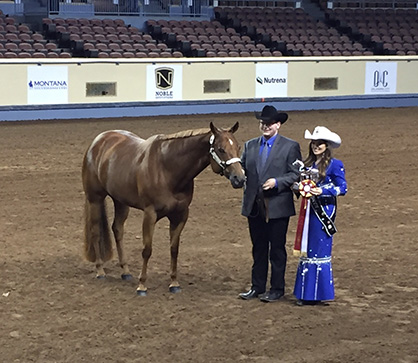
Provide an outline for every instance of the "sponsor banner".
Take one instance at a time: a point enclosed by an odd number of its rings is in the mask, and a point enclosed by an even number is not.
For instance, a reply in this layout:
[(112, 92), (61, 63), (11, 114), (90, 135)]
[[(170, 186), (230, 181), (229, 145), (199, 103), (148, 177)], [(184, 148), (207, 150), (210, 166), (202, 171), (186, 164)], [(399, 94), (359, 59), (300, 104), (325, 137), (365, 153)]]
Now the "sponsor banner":
[(68, 66), (28, 66), (27, 71), (27, 90), (28, 104), (68, 104)]
[(147, 65), (147, 91), (146, 93), (148, 101), (175, 100), (182, 100), (182, 65), (166, 65), (160, 64), (158, 65)]
[(397, 76), (397, 62), (366, 62), (365, 87), (365, 94), (396, 94)]
[(255, 97), (258, 98), (283, 97), (287, 97), (288, 69), (288, 64), (284, 63), (272, 64), (260, 63), (256, 65), (256, 93)]

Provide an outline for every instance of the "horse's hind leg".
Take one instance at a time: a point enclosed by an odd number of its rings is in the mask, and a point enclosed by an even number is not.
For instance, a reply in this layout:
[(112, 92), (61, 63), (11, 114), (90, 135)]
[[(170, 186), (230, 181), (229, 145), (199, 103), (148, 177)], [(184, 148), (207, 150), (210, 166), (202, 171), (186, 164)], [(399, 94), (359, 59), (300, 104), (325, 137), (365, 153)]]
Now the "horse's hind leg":
[(147, 277), (147, 270), (148, 262), (151, 256), (152, 252), (152, 241), (157, 220), (157, 215), (153, 208), (145, 208), (144, 213), (142, 230), (143, 236), (143, 243), (144, 247), (142, 252), (143, 262), (141, 273), (139, 277), (139, 285), (137, 289), (137, 294), (140, 296), (146, 296), (147, 292), (147, 287), (146, 289), (145, 284)]
[(121, 276), (123, 280), (131, 280), (132, 276), (129, 270), (125, 254), (124, 247), (123, 239), (124, 233), (124, 224), (129, 214), (129, 207), (113, 199), (114, 205), (114, 220), (112, 226), (112, 230), (114, 234), (117, 249), (119, 260), (119, 264), (123, 271)]
[(169, 217), (170, 221), (170, 242), (171, 264), (171, 282), (169, 286), (169, 291), (173, 293), (181, 292), (180, 286), (177, 280), (177, 267), (180, 237), (182, 230), (183, 230), (188, 218), (188, 210), (186, 210), (182, 213), (176, 213), (174, 217), (172, 216)]
[(86, 198), (85, 209), (85, 255), (88, 260), (95, 263), (96, 269), (96, 277), (101, 278), (105, 277), (105, 272), (103, 266), (104, 262), (111, 259), (112, 255), (112, 249), (108, 226), (105, 203), (103, 198), (93, 201)]

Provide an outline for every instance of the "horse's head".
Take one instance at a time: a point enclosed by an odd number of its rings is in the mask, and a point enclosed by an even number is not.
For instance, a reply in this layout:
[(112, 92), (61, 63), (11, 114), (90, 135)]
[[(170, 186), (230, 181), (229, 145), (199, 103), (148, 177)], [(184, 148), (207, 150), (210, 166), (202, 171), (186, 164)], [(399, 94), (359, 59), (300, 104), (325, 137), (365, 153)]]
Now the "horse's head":
[(245, 180), (245, 174), (240, 162), (240, 148), (238, 143), (233, 134), (237, 131), (239, 124), (237, 121), (230, 129), (218, 129), (211, 121), (210, 126), (212, 133), (210, 140), (210, 161), (212, 169), (215, 173), (223, 175), (229, 179), (234, 188), (240, 188), (244, 186)]

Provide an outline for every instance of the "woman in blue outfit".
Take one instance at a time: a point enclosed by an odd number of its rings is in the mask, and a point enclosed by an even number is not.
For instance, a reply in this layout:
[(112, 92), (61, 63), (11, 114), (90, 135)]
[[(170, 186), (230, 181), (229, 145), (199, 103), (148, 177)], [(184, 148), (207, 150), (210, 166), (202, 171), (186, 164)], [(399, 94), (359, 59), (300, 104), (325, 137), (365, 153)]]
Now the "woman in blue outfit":
[(306, 215), (309, 221), (304, 225), (308, 225), (306, 254), (300, 257), (294, 290), (294, 294), (298, 300), (296, 305), (314, 305), (324, 301), (334, 299), (334, 285), (331, 258), (333, 235), (336, 231), (334, 223), (337, 208), (336, 197), (347, 193), (347, 186), (344, 167), (341, 161), (332, 157), (331, 150), (340, 146), (341, 140), (339, 136), (325, 127), (317, 126), (312, 134), (306, 129), (305, 134), (305, 139), (311, 140), (309, 147), (309, 153), (304, 167), (312, 170), (317, 169), (317, 178), (316, 187), (311, 189), (310, 210)]

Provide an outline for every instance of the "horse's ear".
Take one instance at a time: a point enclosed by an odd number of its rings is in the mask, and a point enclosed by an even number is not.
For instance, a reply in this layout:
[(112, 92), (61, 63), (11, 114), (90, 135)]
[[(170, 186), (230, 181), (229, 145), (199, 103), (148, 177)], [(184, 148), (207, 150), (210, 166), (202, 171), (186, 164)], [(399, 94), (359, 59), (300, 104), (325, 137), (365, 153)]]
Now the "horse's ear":
[(239, 126), (239, 122), (237, 122), (234, 124), (235, 125), (231, 127), (229, 131), (233, 133), (234, 133), (238, 130)]
[(219, 133), (220, 130), (212, 123), (214, 122), (210, 122), (210, 128), (213, 134)]

